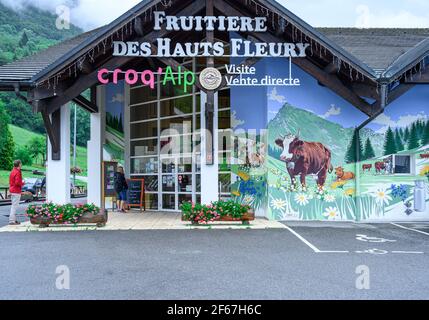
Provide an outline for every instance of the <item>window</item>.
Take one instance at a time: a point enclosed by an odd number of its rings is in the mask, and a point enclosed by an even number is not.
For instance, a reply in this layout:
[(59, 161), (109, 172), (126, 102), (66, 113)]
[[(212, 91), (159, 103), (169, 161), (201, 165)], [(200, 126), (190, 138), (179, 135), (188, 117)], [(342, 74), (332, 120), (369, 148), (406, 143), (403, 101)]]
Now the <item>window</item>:
[(410, 174), (412, 173), (411, 162), (411, 156), (409, 155), (395, 155), (394, 158), (394, 164), (393, 173), (396, 174)]

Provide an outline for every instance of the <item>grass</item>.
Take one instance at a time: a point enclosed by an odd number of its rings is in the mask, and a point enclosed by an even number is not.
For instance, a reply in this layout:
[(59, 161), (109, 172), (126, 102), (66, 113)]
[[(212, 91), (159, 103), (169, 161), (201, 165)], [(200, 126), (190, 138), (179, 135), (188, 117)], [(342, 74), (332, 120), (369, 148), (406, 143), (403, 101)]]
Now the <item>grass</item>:
[[(29, 144), (32, 139), (36, 137), (43, 137), (42, 134), (35, 133), (25, 129), (12, 125), (10, 125), (10, 130), (12, 134), (16, 147), (23, 147)], [(76, 160), (77, 166), (84, 170), (80, 176), (87, 176), (87, 149), (83, 147), (77, 146), (77, 155)], [(38, 159), (36, 164), (35, 162), (32, 166), (23, 166), (23, 174), (24, 178), (41, 177), (31, 174), (33, 173), (26, 170), (34, 171), (33, 170), (45, 171), (44, 166), (40, 163), (40, 159)], [(0, 170), (0, 187), (8, 186), (9, 182), (9, 171)], [(84, 185), (84, 182), (78, 182), (77, 185)], [(72, 161), (72, 151), (71, 154), (71, 165), (73, 165)]]

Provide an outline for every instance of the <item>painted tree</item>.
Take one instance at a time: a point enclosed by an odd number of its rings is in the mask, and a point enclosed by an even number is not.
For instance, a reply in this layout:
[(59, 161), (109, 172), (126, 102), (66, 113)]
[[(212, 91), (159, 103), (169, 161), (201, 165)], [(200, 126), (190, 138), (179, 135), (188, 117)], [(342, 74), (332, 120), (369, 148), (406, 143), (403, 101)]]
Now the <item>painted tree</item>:
[(362, 160), (366, 160), (371, 159), (375, 157), (375, 152), (371, 143), (371, 140), (368, 138), (367, 138), (364, 149), (363, 158)]
[(422, 141), (422, 145), (429, 145), (429, 119), (426, 123), (423, 136)]
[(409, 140), (408, 141), (408, 150), (410, 150), (418, 148), (420, 146), (417, 128), (417, 124), (415, 123), (413, 123), (411, 127)]
[(410, 133), (409, 127), (406, 127), (405, 132), (404, 130), (403, 140), (406, 144), (407, 143), (409, 139)]
[(0, 170), (11, 170), (13, 165), (13, 161), (14, 151), (15, 147), (12, 135), (9, 129), (9, 118), (5, 111), (3, 104), (0, 104)]
[(358, 150), (361, 156), (363, 153), (363, 149), (361, 140), (359, 132), (357, 129), (355, 129), (350, 143), (348, 149), (346, 153), (345, 159), (346, 163), (354, 163), (356, 162), (358, 158), (357, 154)]
[(404, 143), (403, 143), (399, 129), (396, 129), (395, 132), (395, 140), (397, 151), (403, 151), (405, 148)]
[(395, 139), (393, 131), (391, 127), (390, 126), (386, 132), (385, 136), (384, 151), (384, 155), (389, 155), (397, 153), (397, 151)]

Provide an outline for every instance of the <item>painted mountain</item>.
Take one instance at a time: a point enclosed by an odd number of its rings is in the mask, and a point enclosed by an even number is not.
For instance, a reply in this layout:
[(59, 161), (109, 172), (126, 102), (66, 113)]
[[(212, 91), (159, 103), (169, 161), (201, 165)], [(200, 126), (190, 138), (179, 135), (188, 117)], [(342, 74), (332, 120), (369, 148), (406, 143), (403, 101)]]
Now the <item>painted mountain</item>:
[[(270, 121), (268, 126), (269, 134), (269, 145), (271, 150), (275, 150), (277, 147), (274, 142), (278, 138), (285, 135), (289, 132), (295, 134), (300, 130), (300, 136), (306, 141), (317, 142), (321, 142), (331, 150), (332, 154), (332, 162), (334, 166), (344, 165), (345, 154), (353, 136), (354, 128), (345, 128), (338, 124), (322, 118), (311, 112), (285, 104), (279, 111), (274, 119)], [(370, 139), (376, 154), (379, 157), (382, 153), (384, 141), (384, 135), (376, 133), (370, 129), (363, 129), (361, 132), (361, 138), (364, 143), (368, 137)]]

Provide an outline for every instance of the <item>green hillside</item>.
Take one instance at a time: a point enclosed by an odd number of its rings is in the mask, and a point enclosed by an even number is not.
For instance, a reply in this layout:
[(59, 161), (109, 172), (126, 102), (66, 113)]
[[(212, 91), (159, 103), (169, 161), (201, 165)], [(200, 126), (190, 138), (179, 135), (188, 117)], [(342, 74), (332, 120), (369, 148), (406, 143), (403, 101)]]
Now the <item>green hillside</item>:
[[(17, 148), (25, 146), (35, 137), (44, 137), (43, 135), (32, 132), (18, 127), (10, 124), (10, 130), (12, 134)], [(83, 170), (82, 176), (87, 176), (87, 149), (82, 147), (77, 146), (77, 166)], [(0, 171), (0, 186), (7, 186), (8, 184), (9, 171)], [(40, 164), (33, 164), (31, 167), (29, 166), (24, 167), (24, 170), (36, 170), (45, 171), (45, 168)], [(37, 177), (29, 172), (25, 171), (24, 176), (28, 178), (31, 177)], [(72, 159), (72, 152), (71, 157)]]
[[(344, 164), (345, 155), (353, 134), (354, 128), (345, 128), (338, 124), (322, 118), (311, 112), (286, 104), (278, 113), (274, 119), (270, 121), (268, 126), (269, 132), (269, 140), (271, 148), (276, 148), (274, 141), (280, 137), (285, 135), (290, 132), (293, 134), (300, 132), (300, 136), (305, 138), (306, 141), (321, 142), (331, 150), (332, 154), (333, 166)], [(364, 142), (369, 137), (375, 150), (377, 156), (382, 154), (384, 137), (369, 129), (364, 129), (361, 133), (361, 137)]]
[[(0, 65), (11, 62), (36, 53), (53, 45), (82, 33), (84, 31), (74, 25), (70, 25), (70, 29), (58, 30), (55, 25), (57, 17), (52, 13), (29, 6), (17, 11), (15, 11), (8, 7), (0, 3)], [(10, 118), (12, 124), (30, 131), (45, 134), (45, 129), (40, 114), (33, 114), (31, 106), (17, 98), (14, 93), (0, 93), (0, 103), (3, 102)], [(78, 145), (85, 146), (88, 139), (89, 117), (88, 113), (78, 108), (77, 119), (78, 119), (77, 136)]]

